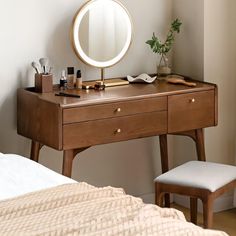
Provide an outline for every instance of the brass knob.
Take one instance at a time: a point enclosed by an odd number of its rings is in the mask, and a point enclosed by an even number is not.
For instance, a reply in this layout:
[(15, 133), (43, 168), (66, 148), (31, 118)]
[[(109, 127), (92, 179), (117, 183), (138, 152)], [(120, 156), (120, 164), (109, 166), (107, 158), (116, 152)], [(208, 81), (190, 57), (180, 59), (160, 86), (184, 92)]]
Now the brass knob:
[(118, 133), (116, 134), (121, 133), (121, 129), (120, 128), (116, 130), (115, 133)]
[(120, 113), (118, 112), (121, 112), (121, 108), (117, 108), (116, 111), (116, 112)]
[(195, 102), (195, 98), (191, 98), (193, 99), (190, 99), (190, 103), (194, 103)]

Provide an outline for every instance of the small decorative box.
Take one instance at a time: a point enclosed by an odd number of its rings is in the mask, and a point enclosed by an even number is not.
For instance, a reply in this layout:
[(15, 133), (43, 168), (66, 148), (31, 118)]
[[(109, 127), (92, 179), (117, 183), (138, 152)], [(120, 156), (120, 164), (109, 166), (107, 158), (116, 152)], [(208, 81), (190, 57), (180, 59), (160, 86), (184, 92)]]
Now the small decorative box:
[(52, 74), (45, 74), (39, 73), (41, 74), (36, 73), (35, 76), (35, 91), (41, 93), (45, 93), (52, 92), (53, 90), (53, 78)]

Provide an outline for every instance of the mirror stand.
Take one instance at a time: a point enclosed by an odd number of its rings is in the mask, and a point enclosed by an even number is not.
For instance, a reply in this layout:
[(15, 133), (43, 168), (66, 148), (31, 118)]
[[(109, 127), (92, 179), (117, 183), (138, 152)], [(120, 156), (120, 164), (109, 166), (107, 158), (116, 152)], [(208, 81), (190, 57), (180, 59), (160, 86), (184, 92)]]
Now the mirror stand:
[(106, 87), (112, 87), (116, 86), (127, 85), (129, 84), (128, 80), (120, 78), (113, 79), (109, 79), (105, 80), (105, 68), (100, 68), (101, 72), (101, 78), (100, 80), (95, 82), (94, 89), (99, 90), (105, 90)]
[(105, 83), (105, 77), (104, 79), (105, 72), (105, 68), (101, 68), (101, 82), (103, 86)]
[(101, 70), (101, 76), (100, 80), (95, 82), (94, 89), (99, 90), (104, 90), (105, 88), (105, 80), (104, 76), (105, 68), (100, 68)]

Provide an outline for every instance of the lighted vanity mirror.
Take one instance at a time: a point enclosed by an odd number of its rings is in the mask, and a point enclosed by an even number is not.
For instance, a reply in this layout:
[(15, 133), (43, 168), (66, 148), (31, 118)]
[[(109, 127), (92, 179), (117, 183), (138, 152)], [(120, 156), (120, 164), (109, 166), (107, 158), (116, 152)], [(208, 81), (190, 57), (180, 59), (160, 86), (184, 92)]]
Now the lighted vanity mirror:
[(119, 2), (115, 0), (91, 0), (81, 7), (81, 8), (76, 14), (73, 21), (72, 30), (72, 42), (76, 55), (85, 63), (95, 67), (102, 68), (109, 67), (119, 62), (124, 57), (130, 46), (132, 39), (132, 24), (130, 16), (126, 8)]

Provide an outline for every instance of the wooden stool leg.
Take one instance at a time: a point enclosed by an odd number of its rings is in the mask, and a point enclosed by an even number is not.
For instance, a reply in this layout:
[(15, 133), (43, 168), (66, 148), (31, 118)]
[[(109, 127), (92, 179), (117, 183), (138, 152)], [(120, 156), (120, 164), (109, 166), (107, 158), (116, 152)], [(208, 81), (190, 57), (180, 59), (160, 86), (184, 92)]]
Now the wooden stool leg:
[(170, 208), (170, 195), (171, 194), (168, 193), (164, 194), (165, 203), (164, 206), (168, 208)]
[(195, 224), (197, 224), (197, 198), (194, 198), (190, 197), (190, 210), (191, 222)]
[(155, 204), (161, 207), (164, 207), (163, 201), (163, 197), (164, 195), (160, 190), (159, 185), (158, 187), (158, 183), (155, 183)]
[[(162, 173), (164, 173), (168, 171), (169, 170), (168, 153), (168, 151), (167, 136), (165, 133), (164, 135), (160, 135), (159, 138), (160, 147), (161, 159), (162, 169)], [(164, 196), (165, 196), (165, 207), (170, 207), (170, 194), (166, 193)]]
[(206, 198), (208, 199), (203, 200), (203, 218), (204, 228), (210, 228), (208, 229), (212, 228), (213, 220), (213, 199), (210, 197)]

